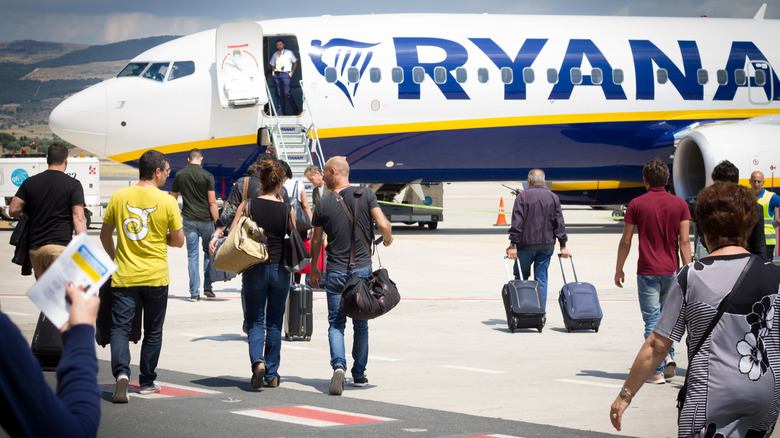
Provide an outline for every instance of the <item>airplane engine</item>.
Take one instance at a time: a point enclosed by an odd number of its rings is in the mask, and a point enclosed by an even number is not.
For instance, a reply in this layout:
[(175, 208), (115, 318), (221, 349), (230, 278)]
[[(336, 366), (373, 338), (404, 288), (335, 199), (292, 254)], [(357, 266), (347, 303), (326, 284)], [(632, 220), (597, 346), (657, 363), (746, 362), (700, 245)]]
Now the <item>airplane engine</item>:
[(780, 137), (780, 115), (771, 115), (734, 122), (729, 122), (707, 126), (690, 131), (679, 141), (674, 155), (672, 172), (675, 194), (684, 199), (697, 195), (701, 189), (712, 183), (711, 174), (714, 167), (723, 160), (730, 160), (740, 170), (740, 180), (747, 180), (753, 171), (763, 171), (766, 181), (765, 187), (774, 187), (774, 172), (780, 164), (780, 148), (776, 145)]

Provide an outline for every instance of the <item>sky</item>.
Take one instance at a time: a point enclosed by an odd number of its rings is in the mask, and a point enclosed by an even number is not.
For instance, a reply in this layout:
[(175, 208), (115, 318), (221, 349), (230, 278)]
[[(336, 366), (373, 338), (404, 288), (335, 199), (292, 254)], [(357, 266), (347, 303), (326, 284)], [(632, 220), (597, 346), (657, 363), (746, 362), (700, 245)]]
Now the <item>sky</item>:
[(248, 0), (0, 0), (0, 41), (29, 40), (91, 44), (105, 44), (130, 39), (162, 35), (185, 35), (216, 27), (222, 23), (308, 16), (428, 12), (462, 13), (525, 14), (698, 17), (704, 14), (711, 17), (752, 18), (763, 3), (768, 3), (766, 18), (780, 19), (780, 0), (484, 0), (304, 0), (280, 2)]

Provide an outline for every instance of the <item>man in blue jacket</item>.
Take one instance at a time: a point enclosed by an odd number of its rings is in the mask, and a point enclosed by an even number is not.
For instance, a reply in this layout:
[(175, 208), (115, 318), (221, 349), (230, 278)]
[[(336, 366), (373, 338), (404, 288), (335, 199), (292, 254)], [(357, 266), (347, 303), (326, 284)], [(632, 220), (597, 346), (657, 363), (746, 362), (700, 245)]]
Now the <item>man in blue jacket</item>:
[[(546, 304), (547, 294), (547, 273), (550, 260), (554, 251), (556, 239), (558, 240), (562, 257), (569, 258), (569, 252), (566, 246), (568, 240), (559, 197), (544, 187), (545, 181), (545, 173), (539, 169), (532, 169), (528, 175), (528, 188), (517, 195), (513, 209), (511, 225), (509, 232), (510, 246), (505, 250), (509, 259), (518, 259), (522, 273), (523, 279), (527, 280), (530, 276), (532, 263), (534, 270), (534, 279), (539, 283), (542, 294), (542, 299)], [(514, 272), (516, 280), (520, 278), (516, 263)]]

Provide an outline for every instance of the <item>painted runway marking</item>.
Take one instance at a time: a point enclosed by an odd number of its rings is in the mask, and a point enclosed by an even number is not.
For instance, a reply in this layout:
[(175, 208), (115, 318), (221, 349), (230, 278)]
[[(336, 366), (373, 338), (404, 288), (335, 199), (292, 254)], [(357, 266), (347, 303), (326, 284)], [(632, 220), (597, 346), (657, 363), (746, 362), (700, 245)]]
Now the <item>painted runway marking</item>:
[(376, 360), (380, 361), (393, 362), (401, 361), (402, 359), (395, 358), (391, 358), (378, 356), (371, 355), (371, 360)]
[(5, 311), (4, 313), (7, 315), (16, 316), (33, 316), (32, 314), (16, 312)]
[(486, 369), (466, 367), (453, 365), (444, 365), (440, 367), (446, 368), (464, 371), (478, 372), (482, 373), (493, 374), (500, 374), (507, 373), (504, 371), (490, 370)]
[[(141, 395), (139, 382), (130, 382), (128, 385), (128, 395), (134, 397), (146, 399), (156, 399), (182, 397), (198, 396), (216, 394), (220, 394), (220, 391), (209, 390), (200, 388), (185, 386), (157, 381), (156, 383), (161, 387), (160, 393)], [(115, 383), (103, 385), (103, 392), (113, 393), (115, 387)]]
[(349, 412), (329, 409), (318, 407), (301, 405), (303, 406), (296, 406), (262, 409), (239, 411), (232, 412), (236, 414), (258, 418), (291, 423), (316, 427), (324, 427), (350, 425), (376, 423), (387, 421), (393, 421), (396, 419), (362, 414), (356, 414)]
[(493, 434), (489, 435), (484, 435), (472, 436), (460, 437), (463, 438), (521, 438), (521, 437), (499, 434)]
[(586, 381), (582, 380), (570, 379), (553, 379), (556, 381), (566, 383), (571, 383), (575, 384), (595, 386), (609, 388), (622, 388), (622, 384), (612, 384), (593, 382)]
[(297, 350), (313, 350), (313, 348), (309, 347), (298, 346), (290, 345), (289, 342), (287, 343), (283, 343), (282, 345), (282, 349)]

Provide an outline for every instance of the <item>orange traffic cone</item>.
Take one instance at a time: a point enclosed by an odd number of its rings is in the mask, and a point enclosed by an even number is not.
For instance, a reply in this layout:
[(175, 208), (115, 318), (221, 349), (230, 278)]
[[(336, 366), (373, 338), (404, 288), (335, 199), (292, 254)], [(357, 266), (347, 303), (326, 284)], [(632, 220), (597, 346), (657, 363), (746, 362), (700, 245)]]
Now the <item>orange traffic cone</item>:
[(497, 226), (504, 225), (508, 225), (505, 216), (503, 197), (501, 197), (500, 200), (499, 212), (498, 216), (497, 221), (494, 225)]

